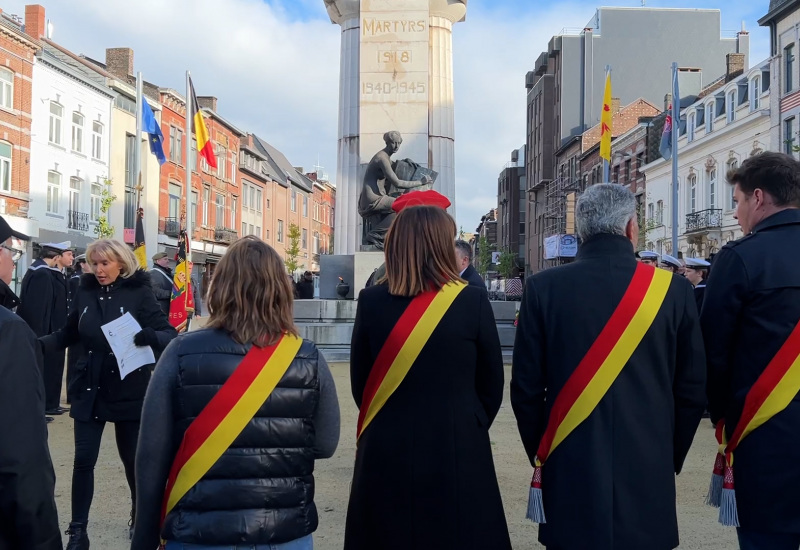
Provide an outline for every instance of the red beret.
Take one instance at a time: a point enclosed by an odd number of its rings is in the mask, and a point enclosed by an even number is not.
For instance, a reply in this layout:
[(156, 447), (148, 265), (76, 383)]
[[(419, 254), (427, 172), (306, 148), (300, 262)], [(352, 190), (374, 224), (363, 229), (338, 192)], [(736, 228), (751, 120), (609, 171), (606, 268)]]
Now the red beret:
[(392, 205), (392, 208), (397, 214), (403, 209), (410, 206), (437, 206), (445, 210), (452, 205), (448, 198), (433, 190), (427, 190), (423, 191), (413, 191), (405, 194), (397, 198)]

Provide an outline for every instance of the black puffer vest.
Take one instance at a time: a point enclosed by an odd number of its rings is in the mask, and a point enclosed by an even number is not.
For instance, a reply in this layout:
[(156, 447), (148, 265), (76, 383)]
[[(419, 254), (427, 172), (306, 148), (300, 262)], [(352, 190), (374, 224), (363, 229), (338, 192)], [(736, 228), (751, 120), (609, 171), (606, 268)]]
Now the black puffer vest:
[[(313, 343), (304, 341), (296, 357), (272, 394), (234, 442), (209, 471), (178, 503), (166, 518), (162, 531), (162, 539), (206, 545), (273, 544), (288, 542), (312, 533), (319, 523), (314, 501), (314, 447), (315, 437), (312, 419), (319, 401), (318, 352)], [(182, 335), (175, 343), (179, 368), (173, 415), (175, 451), (187, 428), (213, 397), (241, 362), (249, 347), (235, 342), (225, 332), (218, 330), (203, 330)]]

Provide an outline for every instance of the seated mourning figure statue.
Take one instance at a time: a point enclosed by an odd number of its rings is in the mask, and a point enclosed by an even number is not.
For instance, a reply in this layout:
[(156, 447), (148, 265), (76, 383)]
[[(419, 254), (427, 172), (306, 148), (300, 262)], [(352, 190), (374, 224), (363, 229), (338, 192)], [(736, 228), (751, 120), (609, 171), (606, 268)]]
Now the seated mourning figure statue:
[[(358, 211), (364, 221), (363, 244), (379, 250), (383, 250), (386, 233), (397, 214), (391, 209), (395, 199), (403, 194), (413, 190), (423, 190), (429, 188), (438, 174), (421, 166), (408, 158), (392, 163), (391, 156), (398, 151), (402, 138), (399, 132), (391, 131), (384, 134), (385, 148), (376, 153), (367, 166), (358, 205)], [(401, 180), (401, 176), (409, 178)]]

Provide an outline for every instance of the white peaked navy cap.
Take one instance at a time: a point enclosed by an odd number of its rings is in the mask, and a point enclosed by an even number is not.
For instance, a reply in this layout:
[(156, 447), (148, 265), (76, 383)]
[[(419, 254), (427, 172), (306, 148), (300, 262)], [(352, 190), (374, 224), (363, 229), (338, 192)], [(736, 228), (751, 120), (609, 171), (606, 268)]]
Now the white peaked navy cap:
[(641, 259), (646, 260), (657, 260), (659, 255), (655, 252), (651, 251), (645, 251), (640, 251), (637, 256)]
[(662, 255), (661, 263), (668, 265), (672, 267), (678, 268), (682, 267), (679, 260), (667, 254)]
[(690, 268), (701, 269), (708, 268), (710, 267), (710, 263), (704, 259), (694, 258), (685, 258), (686, 267)]
[(58, 243), (42, 243), (40, 247), (50, 249), (62, 253), (71, 249), (71, 241), (65, 241)]

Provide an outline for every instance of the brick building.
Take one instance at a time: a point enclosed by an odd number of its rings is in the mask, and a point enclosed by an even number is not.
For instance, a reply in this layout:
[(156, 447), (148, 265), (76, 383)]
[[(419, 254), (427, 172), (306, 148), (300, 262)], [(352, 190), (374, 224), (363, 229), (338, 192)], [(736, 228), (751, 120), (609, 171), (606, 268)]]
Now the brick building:
[(315, 273), (319, 271), (319, 256), (325, 254), (332, 254), (333, 248), (334, 214), (336, 189), (324, 173), (319, 171), (305, 174), (313, 183), (312, 243), (312, 266), (311, 270)]
[(498, 177), (497, 212), (497, 241), (500, 250), (507, 250), (515, 255), (515, 269), (513, 275), (524, 270), (526, 245), (525, 244), (525, 219), (527, 203), (525, 164), (525, 147), (512, 151), (511, 159), (505, 166)]

